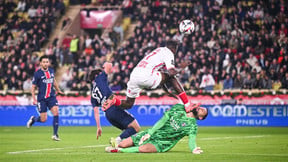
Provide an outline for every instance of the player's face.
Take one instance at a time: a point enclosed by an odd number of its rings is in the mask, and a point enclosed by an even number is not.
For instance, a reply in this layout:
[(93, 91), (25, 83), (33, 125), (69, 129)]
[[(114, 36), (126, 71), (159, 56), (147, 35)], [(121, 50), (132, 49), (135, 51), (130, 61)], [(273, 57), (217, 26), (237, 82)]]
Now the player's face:
[(40, 63), (41, 67), (43, 70), (47, 70), (49, 65), (49, 59), (45, 59), (47, 58), (43, 59), (42, 60)]
[(201, 120), (207, 113), (207, 109), (202, 107), (198, 107), (197, 110), (199, 119)]

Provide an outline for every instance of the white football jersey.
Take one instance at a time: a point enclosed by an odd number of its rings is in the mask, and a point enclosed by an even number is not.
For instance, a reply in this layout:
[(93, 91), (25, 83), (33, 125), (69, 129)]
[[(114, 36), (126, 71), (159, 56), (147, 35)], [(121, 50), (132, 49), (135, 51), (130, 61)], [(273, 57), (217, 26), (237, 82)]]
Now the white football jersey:
[(158, 70), (165, 67), (166, 69), (175, 68), (174, 54), (173, 54), (171, 50), (166, 47), (160, 47), (158, 48), (157, 48), (145, 56), (137, 65), (133, 70), (133, 71), (148, 70), (152, 73), (155, 71), (160, 71)]

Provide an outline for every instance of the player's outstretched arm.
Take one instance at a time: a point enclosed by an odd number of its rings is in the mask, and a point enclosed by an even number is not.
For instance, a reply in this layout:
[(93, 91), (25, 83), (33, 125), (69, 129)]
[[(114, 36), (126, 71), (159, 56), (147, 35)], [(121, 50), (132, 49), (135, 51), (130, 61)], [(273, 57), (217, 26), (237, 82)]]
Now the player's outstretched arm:
[(35, 92), (36, 86), (35, 84), (32, 84), (31, 92), (33, 103), (33, 105), (36, 105), (37, 104), (37, 100), (35, 96)]
[(54, 79), (54, 86), (58, 94), (64, 95), (65, 94), (61, 91), (55, 78)]
[(184, 69), (191, 64), (191, 61), (185, 61), (180, 63), (179, 68), (173, 67), (169, 68), (168, 71), (169, 76), (174, 76), (179, 73)]
[(188, 144), (190, 149), (193, 154), (199, 154), (203, 153), (203, 149), (202, 151), (200, 147), (197, 147), (196, 142), (196, 134), (190, 134), (189, 136), (189, 140)]
[(96, 122), (97, 128), (97, 134), (96, 132), (97, 136), (97, 141), (99, 137), (100, 137), (102, 133), (101, 123), (100, 123), (99, 108), (98, 107), (94, 107), (94, 117)]
[(112, 73), (112, 63), (106, 62), (105, 62), (103, 66), (103, 68), (106, 74), (108, 75)]

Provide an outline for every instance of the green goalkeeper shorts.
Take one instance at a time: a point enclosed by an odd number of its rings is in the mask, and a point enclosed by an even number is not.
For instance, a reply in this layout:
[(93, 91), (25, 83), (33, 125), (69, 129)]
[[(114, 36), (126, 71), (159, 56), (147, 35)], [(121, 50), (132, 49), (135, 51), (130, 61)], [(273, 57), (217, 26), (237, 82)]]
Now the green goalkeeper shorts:
[[(148, 140), (144, 141), (142, 145), (149, 143), (154, 145), (159, 153), (161, 152), (165, 152), (169, 150), (175, 145), (174, 142), (165, 140), (158, 137), (154, 135), (155, 136), (151, 136)], [(132, 136), (131, 137), (133, 142), (135, 146), (140, 146), (139, 143), (141, 139), (141, 137), (148, 133), (148, 130), (144, 130), (146, 131), (142, 131)]]

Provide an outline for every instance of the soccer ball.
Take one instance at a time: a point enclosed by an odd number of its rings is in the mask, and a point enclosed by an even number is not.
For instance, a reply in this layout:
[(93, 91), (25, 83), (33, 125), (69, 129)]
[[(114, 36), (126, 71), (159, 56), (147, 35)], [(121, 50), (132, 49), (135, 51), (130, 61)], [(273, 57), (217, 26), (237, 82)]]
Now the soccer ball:
[(195, 28), (194, 23), (190, 20), (186, 19), (188, 20), (184, 20), (180, 22), (179, 27), (180, 32), (184, 34), (188, 34), (187, 35), (192, 33), (193, 32)]

